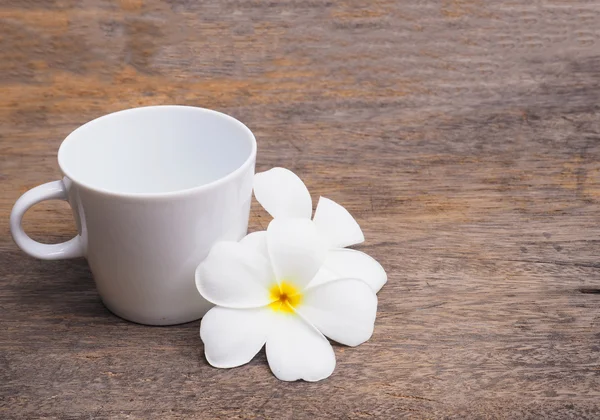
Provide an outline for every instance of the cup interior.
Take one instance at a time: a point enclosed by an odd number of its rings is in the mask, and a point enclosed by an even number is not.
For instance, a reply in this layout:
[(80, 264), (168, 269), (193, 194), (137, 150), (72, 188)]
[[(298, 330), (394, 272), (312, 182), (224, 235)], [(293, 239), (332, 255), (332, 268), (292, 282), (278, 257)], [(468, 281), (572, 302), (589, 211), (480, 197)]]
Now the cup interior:
[(225, 177), (251, 161), (256, 151), (256, 143), (253, 135), (247, 127), (234, 118), (218, 112), (195, 107), (177, 106), (155, 106), (125, 110), (104, 116), (85, 124), (70, 134), (61, 145), (58, 156), (59, 164), (65, 175), (74, 181), (89, 188), (117, 194), (156, 194), (176, 192), (206, 185)]

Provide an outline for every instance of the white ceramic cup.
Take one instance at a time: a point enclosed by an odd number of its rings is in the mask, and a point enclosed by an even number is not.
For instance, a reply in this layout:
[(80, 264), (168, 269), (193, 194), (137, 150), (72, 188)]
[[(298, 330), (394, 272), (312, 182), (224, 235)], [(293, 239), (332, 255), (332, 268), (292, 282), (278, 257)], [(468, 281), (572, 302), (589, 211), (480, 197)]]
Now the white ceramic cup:
[[(198, 264), (205, 258), (213, 244), (220, 240), (239, 240), (247, 231), (256, 153), (256, 141), (251, 131), (239, 121), (222, 113), (201, 108), (182, 106), (153, 106), (125, 110), (100, 117), (76, 129), (63, 141), (58, 153), (58, 163), (64, 175), (63, 179), (38, 186), (25, 193), (14, 205), (10, 220), (12, 235), (17, 245), (30, 256), (43, 259), (63, 259), (83, 256), (87, 258), (103, 303), (116, 315), (134, 322), (153, 325), (169, 325), (187, 322), (201, 318), (211, 305), (200, 296), (195, 287), (194, 272)], [(22, 227), (22, 217), (29, 208), (39, 202), (52, 199), (67, 200), (72, 208), (79, 234), (69, 241), (58, 244), (42, 244), (28, 237)]]

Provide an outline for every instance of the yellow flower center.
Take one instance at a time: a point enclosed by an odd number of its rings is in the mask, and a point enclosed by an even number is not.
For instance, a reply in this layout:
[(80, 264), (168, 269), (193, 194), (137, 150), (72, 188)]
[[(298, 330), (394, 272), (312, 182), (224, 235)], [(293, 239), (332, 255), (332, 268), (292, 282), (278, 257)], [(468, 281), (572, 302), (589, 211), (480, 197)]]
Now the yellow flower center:
[(269, 306), (271, 309), (277, 312), (281, 312), (294, 313), (293, 308), (300, 304), (302, 299), (302, 295), (295, 286), (288, 282), (284, 281), (274, 285), (270, 288), (270, 297), (272, 302)]

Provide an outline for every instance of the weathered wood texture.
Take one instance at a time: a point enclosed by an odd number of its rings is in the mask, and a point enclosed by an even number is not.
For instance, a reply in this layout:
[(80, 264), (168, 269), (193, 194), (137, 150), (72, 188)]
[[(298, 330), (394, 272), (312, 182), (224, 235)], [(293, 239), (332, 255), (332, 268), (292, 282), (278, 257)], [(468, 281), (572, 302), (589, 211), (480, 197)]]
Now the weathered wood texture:
[[(300, 1), (84, 0), (0, 1), (0, 220), (0, 415), (3, 419), (48, 418), (72, 419), (223, 418), (400, 418), (600, 418), (600, 3), (583, 1)], [(367, 237), (363, 249), (381, 261), (390, 277), (382, 293), (374, 338), (358, 348), (335, 347), (338, 365), (332, 378), (316, 384), (278, 382), (269, 372), (263, 352), (247, 366), (232, 370), (215, 370), (204, 361), (197, 322), (163, 329), (130, 324), (110, 314), (101, 304), (85, 261), (37, 261), (20, 252), (9, 237), (8, 216), (12, 204), (26, 189), (60, 177), (55, 155), (62, 139), (77, 126), (99, 115), (133, 106), (171, 103), (217, 108), (242, 120), (255, 132), (259, 142), (258, 170), (278, 165), (293, 169), (305, 180), (315, 200), (321, 194), (344, 204), (356, 215)], [(74, 228), (67, 205), (47, 203), (33, 209), (26, 219), (27, 230), (37, 239), (53, 243), (73, 236)], [(269, 217), (255, 204), (251, 219), (251, 231), (265, 226)]]

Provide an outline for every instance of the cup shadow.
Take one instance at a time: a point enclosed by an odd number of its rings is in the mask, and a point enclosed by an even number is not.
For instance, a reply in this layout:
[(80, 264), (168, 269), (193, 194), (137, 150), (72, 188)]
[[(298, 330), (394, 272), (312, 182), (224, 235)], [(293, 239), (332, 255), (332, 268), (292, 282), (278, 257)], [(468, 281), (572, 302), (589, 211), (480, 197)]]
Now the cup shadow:
[(96, 290), (93, 278), (84, 258), (55, 261), (45, 261), (32, 258), (16, 251), (0, 253), (0, 277), (2, 281), (0, 285), (0, 297), (2, 301), (2, 306), (9, 318), (16, 317), (23, 319), (29, 316), (35, 316), (36, 318), (65, 316), (81, 318), (114, 318), (104, 306)]

